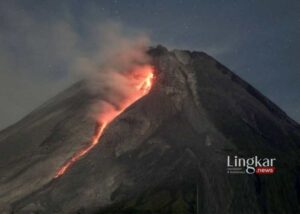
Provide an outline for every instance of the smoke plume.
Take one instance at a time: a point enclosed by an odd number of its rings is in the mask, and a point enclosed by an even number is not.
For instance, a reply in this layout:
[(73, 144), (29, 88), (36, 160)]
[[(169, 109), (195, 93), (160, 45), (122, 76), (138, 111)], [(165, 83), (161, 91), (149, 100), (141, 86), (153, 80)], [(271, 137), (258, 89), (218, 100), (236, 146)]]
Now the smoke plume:
[[(54, 6), (49, 11), (37, 10), (24, 3), (13, 1), (0, 1), (0, 11), (1, 15), (0, 28), (0, 98), (1, 102), (0, 111), (0, 129), (14, 123), (46, 101), (82, 78), (88, 79), (91, 93), (99, 93), (105, 86), (109, 103), (114, 101), (108, 98), (113, 97), (112, 93), (119, 94), (120, 88), (116, 89), (121, 81), (125, 82), (122, 87), (128, 88), (125, 80), (115, 72), (126, 71), (136, 64), (148, 62), (143, 51), (148, 42), (147, 36), (140, 31), (132, 28), (125, 24), (119, 24), (108, 20), (112, 20), (103, 11), (99, 12), (96, 6), (91, 5), (84, 10), (86, 15), (79, 18), (72, 11), (69, 4), (60, 7), (55, 2), (38, 4), (40, 9)], [(52, 11), (60, 15), (53, 16)], [(44, 18), (36, 18), (42, 16)]]
[(109, 23), (97, 30), (99, 37), (99, 43), (103, 45), (97, 49), (93, 53), (88, 56), (80, 57), (75, 64), (76, 70), (86, 79), (89, 91), (94, 95), (100, 97), (98, 101), (91, 105), (91, 115), (100, 123), (109, 122), (126, 107), (140, 97), (143, 92), (141, 88), (137, 89), (149, 73), (151, 67), (149, 64), (149, 59), (145, 53), (149, 43), (149, 39), (145, 34), (141, 33), (134, 35), (125, 34), (120, 24), (113, 23)]

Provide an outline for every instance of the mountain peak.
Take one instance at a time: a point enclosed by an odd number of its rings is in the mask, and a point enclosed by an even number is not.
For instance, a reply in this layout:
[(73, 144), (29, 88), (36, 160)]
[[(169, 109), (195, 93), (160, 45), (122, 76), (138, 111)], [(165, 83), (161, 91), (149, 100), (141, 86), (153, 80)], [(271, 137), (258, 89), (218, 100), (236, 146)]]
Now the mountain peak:
[[(73, 153), (85, 146), (95, 127), (95, 122), (87, 114), (91, 101), (99, 98), (89, 94), (83, 83), (66, 90), (8, 130), (0, 135), (0, 150), (6, 154), (0, 159), (2, 177), (0, 181), (0, 207), (7, 212), (21, 213), (28, 212), (57, 213), (92, 213), (97, 212), (110, 213), (131, 212), (194, 213), (199, 210), (204, 213), (243, 213), (246, 206), (249, 213), (271, 213), (276, 205), (278, 212), (295, 213), (299, 212), (299, 188), (290, 188), (287, 184), (297, 187), (300, 174), (299, 167), (299, 148), (300, 132), (298, 124), (294, 122), (273, 103), (227, 68), (205, 53), (176, 50), (171, 51), (160, 45), (148, 50), (155, 73), (155, 81), (149, 93), (134, 103), (112, 121), (105, 129), (99, 143), (79, 160), (64, 174), (54, 180), (56, 169), (72, 157)], [(228, 156), (276, 158), (276, 174), (267, 176), (253, 175), (232, 175), (227, 173), (227, 164)]]

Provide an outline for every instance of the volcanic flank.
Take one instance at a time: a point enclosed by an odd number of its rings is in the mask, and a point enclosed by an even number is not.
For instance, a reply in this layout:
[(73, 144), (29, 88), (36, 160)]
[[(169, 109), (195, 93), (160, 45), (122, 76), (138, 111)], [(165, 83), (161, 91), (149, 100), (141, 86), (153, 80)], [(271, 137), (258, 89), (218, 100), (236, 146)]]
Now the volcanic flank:
[[(19, 122), (0, 133), (0, 209), (2, 213), (135, 213), (300, 213), (300, 167), (299, 163), (300, 147), (300, 127), (274, 104), (255, 89), (211, 57), (202, 52), (178, 51), (169, 51), (161, 45), (148, 51), (151, 61), (151, 68), (136, 86), (136, 96), (111, 115), (110, 119), (98, 124), (87, 114), (91, 104), (102, 97), (88, 93), (86, 81), (79, 82), (47, 102)], [(235, 175), (227, 174), (227, 155), (234, 156), (251, 157), (255, 156), (276, 158), (276, 173), (269, 175)], [(154, 74), (155, 80), (151, 80)]]
[[(57, 178), (65, 173), (68, 168), (83, 156), (87, 153), (95, 146), (96, 146), (99, 141), (106, 126), (129, 106), (139, 99), (147, 94), (151, 88), (153, 83), (154, 71), (153, 67), (147, 65), (143, 65), (145, 66), (140, 66), (133, 71), (126, 72), (123, 76), (124, 78), (129, 79), (130, 84), (132, 88), (131, 93), (127, 93), (125, 98), (120, 102), (118, 108), (114, 107), (106, 108), (103, 113), (97, 116), (97, 124), (93, 135), (88, 146), (77, 151), (64, 165), (60, 167), (55, 176)], [(100, 105), (99, 108), (104, 107)]]

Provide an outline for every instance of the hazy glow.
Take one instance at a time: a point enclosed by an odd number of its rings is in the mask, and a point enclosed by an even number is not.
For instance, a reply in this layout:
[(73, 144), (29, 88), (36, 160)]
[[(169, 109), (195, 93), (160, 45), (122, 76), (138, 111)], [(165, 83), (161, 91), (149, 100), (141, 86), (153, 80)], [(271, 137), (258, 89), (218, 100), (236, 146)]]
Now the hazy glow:
[(79, 159), (87, 153), (96, 145), (97, 145), (102, 135), (104, 130), (109, 123), (121, 113), (129, 106), (149, 92), (153, 83), (154, 74), (154, 70), (152, 66), (148, 65), (139, 66), (131, 72), (127, 73), (125, 77), (126, 77), (132, 86), (129, 94), (119, 105), (120, 108), (117, 109), (112, 106), (109, 106), (103, 111), (99, 115), (97, 119), (98, 123), (93, 136), (92, 136), (90, 145), (74, 153), (72, 157), (62, 166), (57, 170), (55, 177), (56, 178), (64, 174), (68, 169), (72, 165)]

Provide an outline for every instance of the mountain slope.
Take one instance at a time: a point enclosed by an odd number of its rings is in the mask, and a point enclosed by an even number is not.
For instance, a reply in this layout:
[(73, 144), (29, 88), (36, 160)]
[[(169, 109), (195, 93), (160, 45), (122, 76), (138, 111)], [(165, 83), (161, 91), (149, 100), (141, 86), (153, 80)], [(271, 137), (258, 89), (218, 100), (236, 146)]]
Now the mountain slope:
[[(136, 102), (114, 120), (105, 130), (100, 142), (91, 151), (78, 161), (62, 176), (57, 179), (53, 178), (58, 167), (72, 156), (91, 136), (95, 125), (87, 115), (90, 103), (99, 98), (89, 95), (84, 82), (78, 83), (45, 104), (18, 123), (0, 133), (1, 168), (0, 193), (0, 200), (3, 211), (18, 213), (32, 211), (46, 213), (103, 213), (137, 212), (158, 213), (295, 213), (300, 212), (300, 169), (299, 165), (300, 127), (274, 104), (256, 90), (211, 57), (202, 52), (170, 51), (161, 46), (148, 50), (156, 71), (156, 80), (150, 93)], [(277, 171), (274, 175), (235, 175), (227, 174), (226, 160), (228, 155), (272, 157), (277, 159), (276, 165)]]

